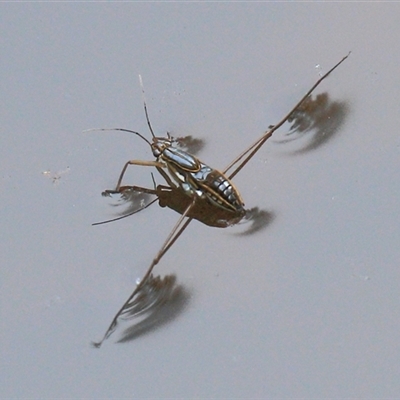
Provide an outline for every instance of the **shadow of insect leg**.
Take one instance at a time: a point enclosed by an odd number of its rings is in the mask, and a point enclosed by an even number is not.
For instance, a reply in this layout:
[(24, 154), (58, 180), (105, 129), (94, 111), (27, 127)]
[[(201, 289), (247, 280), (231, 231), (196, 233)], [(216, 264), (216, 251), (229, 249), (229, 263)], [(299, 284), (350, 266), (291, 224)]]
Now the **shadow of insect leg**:
[(232, 179), (247, 163), (262, 146), (272, 135), (272, 134), (284, 124), (312, 93), (321, 82), (325, 79), (342, 63), (348, 58), (351, 52), (349, 52), (346, 56), (342, 58), (339, 62), (320, 78), (302, 98), (283, 119), (276, 124), (271, 126), (269, 130), (264, 133), (260, 138), (244, 151), (229, 164), (223, 171), (223, 173), (226, 173), (244, 157), (247, 156), (228, 177)]
[(102, 343), (114, 332), (117, 326), (119, 317), (129, 305), (131, 301), (140, 291), (145, 284), (151, 273), (153, 269), (158, 263), (164, 255), (171, 247), (183, 232), (189, 224), (193, 218), (188, 218), (185, 220), (186, 217), (195, 203), (195, 200), (193, 200), (183, 213), (170, 233), (159, 251), (153, 260), (144, 276), (133, 292), (126, 301), (114, 317), (109, 327), (106, 332), (101, 341), (97, 342), (92, 342), (92, 345), (97, 348), (101, 347)]

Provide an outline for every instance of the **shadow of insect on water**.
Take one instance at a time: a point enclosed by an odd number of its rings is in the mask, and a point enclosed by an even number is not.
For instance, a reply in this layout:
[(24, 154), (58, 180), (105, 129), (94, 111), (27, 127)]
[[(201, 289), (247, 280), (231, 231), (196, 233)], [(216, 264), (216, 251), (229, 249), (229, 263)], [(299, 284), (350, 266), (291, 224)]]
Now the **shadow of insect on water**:
[(125, 330), (118, 342), (127, 342), (170, 323), (173, 320), (183, 311), (189, 300), (190, 295), (186, 289), (181, 285), (176, 285), (176, 277), (174, 274), (168, 275), (163, 278), (159, 276), (155, 277), (151, 274), (140, 292), (131, 304), (125, 308), (120, 318), (129, 320), (135, 318), (136, 323)]
[[(148, 207), (158, 199), (161, 206), (170, 208), (179, 213), (180, 217), (148, 268), (144, 276), (137, 285), (133, 292), (116, 314), (101, 341), (92, 344), (98, 348), (117, 328), (119, 318), (138, 317), (143, 310), (158, 309), (154, 304), (161, 304), (166, 293), (171, 293), (173, 286), (168, 281), (153, 277), (152, 272), (154, 268), (179, 237), (193, 219), (197, 220), (209, 226), (218, 227), (229, 227), (247, 219), (264, 222), (257, 224), (253, 224), (247, 233), (259, 230), (273, 219), (273, 214), (255, 209), (246, 211), (241, 195), (231, 180), (240, 171), (276, 130), (289, 120), (295, 121), (306, 101), (317, 86), (351, 54), (349, 53), (317, 81), (312, 87), (284, 118), (268, 130), (256, 141), (237, 157), (221, 172), (206, 165), (196, 157), (178, 147), (175, 141), (167, 131), (167, 137), (155, 137), (148, 115), (142, 82), (140, 76), (146, 120), (152, 136), (152, 143), (140, 133), (122, 128), (102, 129), (90, 129), (103, 131), (114, 130), (132, 133), (143, 139), (150, 146), (156, 161), (128, 160), (122, 170), (115, 189), (103, 191), (104, 195), (118, 194), (126, 197), (140, 195), (152, 195), (157, 197), (149, 203), (131, 212), (131, 215)], [(154, 166), (167, 183), (167, 186), (154, 184), (154, 189), (132, 186), (122, 186), (122, 179), (129, 165)], [(127, 337), (134, 337), (136, 332), (134, 328)], [(125, 217), (126, 215), (111, 221)], [(147, 304), (153, 304), (150, 308)]]
[(292, 114), (288, 120), (289, 123), (292, 123), (290, 130), (286, 135), (286, 139), (275, 141), (275, 143), (282, 144), (286, 144), (302, 139), (307, 139), (306, 144), (302, 143), (300, 148), (289, 153), (294, 154), (302, 154), (319, 148), (328, 143), (338, 132), (344, 121), (349, 110), (347, 103), (342, 101), (333, 101), (329, 98), (329, 94), (325, 92), (317, 95), (315, 97), (309, 96)]

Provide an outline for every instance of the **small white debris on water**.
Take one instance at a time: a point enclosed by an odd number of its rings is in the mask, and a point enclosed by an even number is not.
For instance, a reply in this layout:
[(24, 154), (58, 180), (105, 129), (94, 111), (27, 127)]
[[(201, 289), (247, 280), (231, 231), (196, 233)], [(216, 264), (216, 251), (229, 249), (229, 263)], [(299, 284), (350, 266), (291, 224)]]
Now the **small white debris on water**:
[(368, 275), (355, 274), (352, 274), (352, 276), (361, 280), (367, 281), (371, 279), (370, 278)]
[(315, 67), (315, 68), (317, 71), (319, 76), (321, 77), (323, 75), (322, 72), (322, 68), (320, 64), (316, 64)]
[(55, 172), (50, 171), (52, 170), (47, 170), (42, 172), (43, 175), (51, 179), (54, 185), (58, 185), (62, 175), (66, 174), (70, 171), (70, 167), (68, 166), (67, 168), (61, 171)]

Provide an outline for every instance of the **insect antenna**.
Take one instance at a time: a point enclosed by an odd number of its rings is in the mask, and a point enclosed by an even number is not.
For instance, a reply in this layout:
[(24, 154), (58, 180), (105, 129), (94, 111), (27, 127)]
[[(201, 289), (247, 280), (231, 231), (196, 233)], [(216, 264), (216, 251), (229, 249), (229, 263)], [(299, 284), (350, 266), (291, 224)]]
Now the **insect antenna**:
[(123, 128), (93, 128), (85, 130), (82, 132), (85, 133), (95, 131), (120, 131), (125, 132), (132, 133), (138, 136), (151, 146), (151, 145), (150, 141), (143, 136), (143, 135), (138, 132)]
[(155, 137), (155, 135), (151, 125), (147, 109), (146, 101), (145, 96), (144, 88), (142, 78), (140, 74), (139, 75), (139, 79), (142, 92), (142, 97), (144, 105), (144, 109), (147, 123), (150, 131), (153, 137), (154, 139)]

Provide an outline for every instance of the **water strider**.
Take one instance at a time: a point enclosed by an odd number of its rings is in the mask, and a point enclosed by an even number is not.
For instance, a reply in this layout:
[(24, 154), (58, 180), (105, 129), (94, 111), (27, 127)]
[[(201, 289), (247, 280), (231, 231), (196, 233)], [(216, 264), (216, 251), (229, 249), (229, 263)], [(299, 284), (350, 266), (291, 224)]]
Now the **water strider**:
[[(150, 147), (156, 160), (151, 161), (131, 160), (125, 163), (114, 190), (106, 190), (104, 194), (123, 193), (130, 190), (152, 194), (156, 194), (161, 203), (166, 190), (175, 195), (164, 197), (166, 205), (181, 214), (180, 217), (151, 263), (145, 274), (132, 293), (114, 317), (102, 340), (92, 344), (98, 348), (116, 329), (119, 317), (132, 307), (132, 300), (146, 288), (148, 280), (152, 278), (152, 270), (171, 247), (194, 218), (210, 226), (220, 226), (212, 221), (210, 215), (221, 213), (220, 221), (225, 221), (225, 226), (231, 225), (240, 221), (246, 214), (243, 201), (239, 192), (231, 180), (248, 162), (277, 129), (292, 117), (295, 112), (311, 94), (319, 84), (333, 72), (351, 54), (349, 53), (319, 79), (286, 116), (268, 130), (257, 140), (237, 157), (221, 172), (208, 166), (193, 155), (175, 146), (173, 139), (168, 133), (166, 137), (155, 137), (149, 118), (145, 100), (144, 107), (147, 123), (152, 136), (152, 143), (138, 132), (122, 128), (104, 129), (98, 130), (116, 130), (132, 133), (142, 138)], [(148, 189), (135, 186), (121, 186), (122, 180), (129, 165), (151, 166), (156, 168), (166, 181), (168, 186), (159, 185), (153, 189)], [(144, 96), (143, 86), (141, 81), (142, 91)]]

